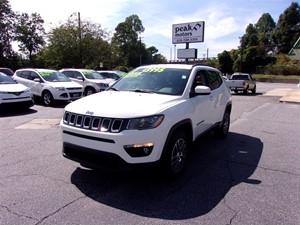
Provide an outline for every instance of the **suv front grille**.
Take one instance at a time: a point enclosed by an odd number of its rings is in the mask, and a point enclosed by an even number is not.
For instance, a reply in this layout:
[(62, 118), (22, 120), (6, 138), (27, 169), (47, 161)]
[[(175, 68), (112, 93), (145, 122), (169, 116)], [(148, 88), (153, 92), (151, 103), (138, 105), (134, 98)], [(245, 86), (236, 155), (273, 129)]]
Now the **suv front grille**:
[(119, 119), (113, 118), (99, 117), (87, 115), (83, 115), (69, 112), (65, 112), (63, 118), (63, 124), (79, 128), (91, 130), (95, 131), (108, 132), (116, 133), (120, 132), (125, 129), (127, 125), (129, 120), (127, 119)]

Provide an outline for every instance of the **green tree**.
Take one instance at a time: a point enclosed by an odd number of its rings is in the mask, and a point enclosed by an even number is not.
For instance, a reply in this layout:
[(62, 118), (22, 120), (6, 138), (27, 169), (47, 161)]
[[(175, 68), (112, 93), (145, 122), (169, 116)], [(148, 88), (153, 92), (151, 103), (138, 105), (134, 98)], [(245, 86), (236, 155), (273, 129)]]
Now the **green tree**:
[(28, 56), (28, 57), (31, 63), (32, 61), (32, 55), (38, 52), (45, 44), (44, 35), (45, 35), (45, 31), (43, 25), (44, 21), (39, 14), (33, 12), (30, 16), (26, 13), (21, 13), (23, 14), (17, 15), (17, 22), (15, 28), (16, 35), (15, 40), (19, 42), (19, 47), (21, 52)]
[(111, 50), (110, 45), (107, 40), (108, 33), (102, 29), (100, 24), (96, 24), (85, 20), (82, 21), (78, 18), (74, 18), (74, 16), (70, 16), (66, 23), (59, 26), (53, 29), (49, 32), (49, 38), (47, 47), (41, 52), (40, 57), (45, 62), (46, 66), (58, 69), (71, 67), (80, 68), (89, 68), (98, 69), (101, 61), (107, 68), (111, 66)]
[(226, 51), (221, 52), (223, 53), (218, 54), (219, 68), (225, 75), (227, 73), (230, 74), (233, 72), (233, 66), (234, 62), (231, 56), (230, 52)]
[(300, 8), (298, 3), (294, 2), (293, 2), (290, 7), (285, 10), (280, 16), (277, 25), (274, 30), (272, 36), (275, 43), (277, 47), (277, 52), (287, 54), (293, 46), (299, 37), (300, 35)]
[(15, 15), (13, 11), (12, 12), (11, 7), (8, 0), (0, 0), (0, 65), (4, 66), (8, 66), (8, 59), (13, 57), (12, 43), (13, 39), (14, 32), (14, 27), (13, 27)]
[(273, 19), (269, 13), (264, 13), (259, 19), (257, 23), (256, 22), (255, 27), (257, 30), (259, 38), (259, 49), (258, 51), (263, 55), (264, 55), (270, 52), (273, 53), (274, 51), (274, 47), (275, 47), (272, 40), (272, 36), (271, 35), (276, 25)]
[(253, 24), (249, 24), (246, 29), (246, 31), (245, 35), (243, 35), (242, 39), (242, 43), (240, 43), (244, 46), (242, 46), (244, 49), (255, 46), (258, 46), (259, 43), (258, 38), (258, 32), (254, 25)]
[(119, 23), (115, 29), (115, 32), (112, 39), (112, 45), (113, 55), (116, 60), (116, 64), (118, 64), (133, 68), (138, 66), (144, 62), (140, 62), (143, 57), (142, 52), (146, 52), (145, 47), (138, 35), (145, 31), (141, 21), (137, 15), (132, 15), (127, 17), (124, 22)]

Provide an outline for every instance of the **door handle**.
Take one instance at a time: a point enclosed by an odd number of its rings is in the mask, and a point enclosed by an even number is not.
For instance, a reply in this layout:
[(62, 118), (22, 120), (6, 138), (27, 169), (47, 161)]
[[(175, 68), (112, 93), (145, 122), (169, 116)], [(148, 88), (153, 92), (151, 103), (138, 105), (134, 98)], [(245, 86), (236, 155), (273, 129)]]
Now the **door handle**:
[(213, 100), (213, 96), (210, 96), (209, 99), (211, 102)]

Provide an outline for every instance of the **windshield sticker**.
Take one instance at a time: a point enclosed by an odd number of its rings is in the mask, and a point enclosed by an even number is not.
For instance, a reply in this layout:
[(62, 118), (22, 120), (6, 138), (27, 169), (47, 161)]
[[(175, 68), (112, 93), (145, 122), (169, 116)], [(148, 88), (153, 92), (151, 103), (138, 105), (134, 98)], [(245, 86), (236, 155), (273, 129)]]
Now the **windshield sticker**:
[(45, 72), (39, 72), (41, 76), (45, 77), (43, 76), (49, 76), (53, 73), (51, 72), (47, 72), (43, 71)]
[(151, 68), (147, 68), (140, 70), (133, 71), (127, 74), (126, 77), (126, 78), (133, 77), (137, 77), (144, 73), (160, 73), (164, 71), (166, 69), (157, 67), (153, 67)]
[(151, 68), (146, 68), (141, 71), (144, 72), (150, 72), (159, 73), (164, 71), (166, 69), (157, 67), (153, 67)]

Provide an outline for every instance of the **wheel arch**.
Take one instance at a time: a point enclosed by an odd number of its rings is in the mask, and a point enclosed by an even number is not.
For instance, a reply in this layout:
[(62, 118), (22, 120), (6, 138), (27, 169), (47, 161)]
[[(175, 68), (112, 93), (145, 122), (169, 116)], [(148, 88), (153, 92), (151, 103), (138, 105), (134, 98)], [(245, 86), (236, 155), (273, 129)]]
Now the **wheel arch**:
[(91, 89), (95, 92), (96, 92), (96, 88), (91, 85), (88, 85), (84, 87), (84, 92), (85, 94), (87, 90), (90, 89)]
[(185, 133), (188, 140), (188, 143), (189, 147), (190, 147), (193, 141), (193, 134), (192, 123), (190, 119), (187, 119), (180, 121), (171, 127), (171, 129), (170, 129), (165, 142), (164, 145), (161, 157), (162, 159), (164, 154), (165, 154), (168, 143), (173, 135), (174, 134), (179, 131), (183, 131)]

